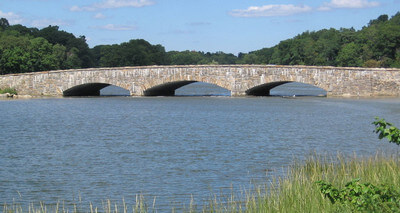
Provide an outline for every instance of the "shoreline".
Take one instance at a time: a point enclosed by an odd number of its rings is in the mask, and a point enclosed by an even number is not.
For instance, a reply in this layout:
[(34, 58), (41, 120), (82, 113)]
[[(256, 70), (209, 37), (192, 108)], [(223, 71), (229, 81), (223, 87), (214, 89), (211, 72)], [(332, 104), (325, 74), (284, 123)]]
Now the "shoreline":
[[(77, 203), (65, 205), (64, 201), (59, 201), (55, 204), (47, 204), (39, 201), (23, 206), (22, 202), (17, 202), (13, 204), (2, 204), (3, 212), (10, 212), (20, 213), (28, 211), (41, 212), (111, 212), (214, 212), (339, 212), (353, 212), (354, 208), (347, 204), (332, 203), (322, 195), (318, 186), (317, 182), (321, 180), (331, 182), (334, 186), (343, 187), (350, 181), (356, 178), (360, 178), (360, 184), (366, 183), (370, 183), (376, 186), (383, 185), (399, 191), (400, 187), (399, 179), (400, 177), (400, 159), (396, 156), (386, 156), (382, 153), (378, 153), (374, 156), (370, 157), (360, 157), (354, 156), (350, 158), (339, 155), (334, 157), (330, 156), (321, 156), (314, 153), (303, 162), (295, 161), (293, 165), (287, 168), (287, 174), (282, 177), (273, 177), (271, 181), (261, 184), (253, 191), (241, 191), (241, 193), (232, 192), (232, 194), (212, 197), (207, 201), (203, 201), (203, 203), (196, 203), (192, 196), (190, 203), (173, 205), (169, 210), (161, 209), (157, 208), (157, 202), (156, 197), (153, 199), (148, 199), (143, 195), (136, 195), (136, 200), (130, 201), (123, 198), (119, 201), (107, 199), (101, 201), (102, 206), (96, 206), (91, 201), (83, 203), (80, 197)], [(400, 210), (400, 205), (399, 205), (391, 210)], [(385, 207), (385, 203), (381, 203)], [(384, 211), (384, 209), (378, 209)]]

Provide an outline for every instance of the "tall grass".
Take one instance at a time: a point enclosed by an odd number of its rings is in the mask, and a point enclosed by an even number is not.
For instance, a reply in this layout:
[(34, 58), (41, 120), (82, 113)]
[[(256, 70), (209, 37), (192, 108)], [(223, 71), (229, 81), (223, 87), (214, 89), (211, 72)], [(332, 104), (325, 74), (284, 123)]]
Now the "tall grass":
[(372, 157), (365, 158), (353, 156), (352, 158), (346, 158), (341, 155), (330, 157), (314, 155), (310, 156), (304, 163), (299, 162), (287, 169), (287, 175), (283, 177), (278, 177), (263, 186), (259, 186), (254, 192), (246, 193), (244, 201), (234, 200), (231, 202), (220, 202), (217, 200), (211, 200), (209, 204), (203, 208), (203, 212), (351, 212), (354, 210), (350, 206), (346, 206), (339, 203), (333, 204), (321, 194), (318, 186), (315, 182), (321, 180), (327, 181), (340, 188), (350, 181), (355, 178), (360, 178), (362, 182), (368, 182), (375, 185), (383, 184), (396, 189), (400, 189), (400, 161), (398, 157), (392, 156), (386, 156), (382, 154), (378, 154)]
[[(243, 191), (238, 195), (232, 194), (228, 196), (215, 196), (206, 203), (199, 206), (195, 205), (193, 199), (187, 207), (183, 205), (180, 209), (172, 208), (170, 212), (279, 212), (351, 212), (352, 208), (339, 203), (333, 204), (321, 194), (319, 188), (315, 182), (321, 180), (325, 180), (341, 188), (348, 182), (355, 178), (360, 178), (362, 182), (368, 182), (375, 185), (384, 184), (400, 190), (400, 161), (398, 157), (394, 156), (386, 156), (382, 154), (378, 154), (372, 157), (364, 158), (354, 156), (350, 158), (346, 158), (341, 155), (330, 157), (315, 155), (310, 156), (305, 162), (297, 161), (293, 166), (289, 167), (285, 176), (281, 177), (277, 177), (262, 186), (257, 186), (255, 190), (249, 191)], [(155, 198), (149, 202), (142, 196), (138, 195), (134, 204), (130, 207), (123, 199), (122, 202), (113, 202), (109, 200), (104, 201), (101, 207), (97, 207), (90, 204), (86, 207), (81, 205), (76, 205), (71, 209), (67, 209), (63, 203), (59, 203), (56, 205), (45, 205), (43, 202), (36, 205), (31, 204), (25, 208), (20, 204), (3, 205), (3, 212), (18, 213), (26, 212), (33, 213), (61, 212), (59, 213), (73, 212), (104, 212), (108, 213), (115, 212), (158, 212)]]

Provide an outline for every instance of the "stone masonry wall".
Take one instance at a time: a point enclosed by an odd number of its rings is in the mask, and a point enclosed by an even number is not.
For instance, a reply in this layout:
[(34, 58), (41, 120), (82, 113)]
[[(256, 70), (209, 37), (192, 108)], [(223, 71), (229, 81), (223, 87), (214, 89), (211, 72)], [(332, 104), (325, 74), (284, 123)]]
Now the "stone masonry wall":
[(304, 83), (319, 87), (327, 91), (328, 96), (358, 96), (362, 97), (375, 96), (400, 96), (400, 69), (366, 68), (315, 67), (311, 66), (294, 66), (260, 65), (189, 65), (187, 66), (155, 66), (133, 67), (97, 68), (69, 70), (62, 70), (42, 72), (4, 75), (0, 76), (0, 88), (9, 87), (15, 88), (20, 95), (49, 96), (61, 96), (65, 90), (80, 85), (90, 83), (106, 83), (121, 87), (130, 91), (131, 95), (143, 95), (144, 90), (166, 83), (178, 81), (200, 81), (217, 85), (230, 90), (233, 96), (245, 95), (247, 90), (253, 87), (267, 83), (283, 81), (292, 81)]

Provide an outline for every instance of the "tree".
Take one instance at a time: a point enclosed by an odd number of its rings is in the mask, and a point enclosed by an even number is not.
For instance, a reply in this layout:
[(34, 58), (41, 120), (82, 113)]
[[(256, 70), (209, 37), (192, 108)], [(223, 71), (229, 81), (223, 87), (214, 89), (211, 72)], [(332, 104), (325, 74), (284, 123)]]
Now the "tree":
[(190, 51), (186, 50), (181, 52), (175, 51), (168, 52), (168, 58), (171, 65), (195, 65), (200, 63), (204, 58), (204, 54), (203, 54), (200, 52), (194, 51)]
[(380, 24), (385, 22), (388, 21), (389, 17), (388, 19), (388, 15), (384, 14), (385, 15), (380, 15), (377, 19), (371, 20), (368, 25), (369, 26), (376, 24)]
[[(29, 58), (27, 62), (26, 62), (28, 67), (29, 65), (29, 70), (26, 71), (41, 71), (59, 69), (58, 65), (60, 64), (60, 60), (55, 53), (54, 49), (54, 45), (50, 44), (47, 40), (41, 37), (39, 37), (34, 39), (30, 40), (30, 44), (27, 49), (27, 50), (29, 54)], [(55, 50), (60, 50), (60, 48), (56, 46)]]
[(10, 26), (8, 20), (4, 18), (1, 18), (0, 21), (0, 28), (3, 30), (9, 27)]
[(358, 46), (353, 42), (352, 42), (348, 44), (345, 44), (339, 52), (336, 60), (338, 65), (340, 66), (347, 67), (358, 67), (362, 65), (362, 63), (359, 46)]
[[(47, 27), (40, 30), (33, 35), (36, 37), (42, 37), (48, 40), (52, 45), (58, 44), (62, 45), (66, 47), (66, 51), (70, 53), (77, 53), (78, 58), (73, 59), (76, 61), (73, 63), (69, 63), (69, 66), (79, 66), (77, 67), (67, 67), (70, 68), (86, 68), (94, 66), (93, 58), (90, 51), (89, 47), (86, 42), (86, 38), (83, 36), (76, 37), (71, 33), (65, 31), (59, 30), (59, 26), (51, 26), (51, 25)], [(71, 49), (76, 48), (78, 51)]]

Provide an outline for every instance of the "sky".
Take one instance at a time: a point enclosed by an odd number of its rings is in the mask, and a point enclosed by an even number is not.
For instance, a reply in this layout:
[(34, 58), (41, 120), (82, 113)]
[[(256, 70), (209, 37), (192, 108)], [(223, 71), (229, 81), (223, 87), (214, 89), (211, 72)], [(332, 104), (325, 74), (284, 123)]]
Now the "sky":
[(143, 39), (153, 44), (161, 44), (168, 51), (174, 50), (178, 51), (191, 50), (207, 52), (215, 52), (219, 51), (236, 54), (240, 52), (245, 53), (267, 47), (271, 47), (283, 40), (291, 38), (306, 31), (315, 31), (323, 29), (335, 28), (337, 29), (354, 27), (357, 31), (367, 24), (371, 19), (375, 19), (382, 14), (386, 14), (390, 17), (400, 11), (400, 0), (254, 0), (0, 0), (0, 17), (7, 18), (10, 24), (21, 24), (28, 27), (44, 28), (50, 25), (57, 25), (62, 30), (72, 33), (76, 36), (85, 36), (90, 47), (105, 44), (118, 44), (134, 39)]

